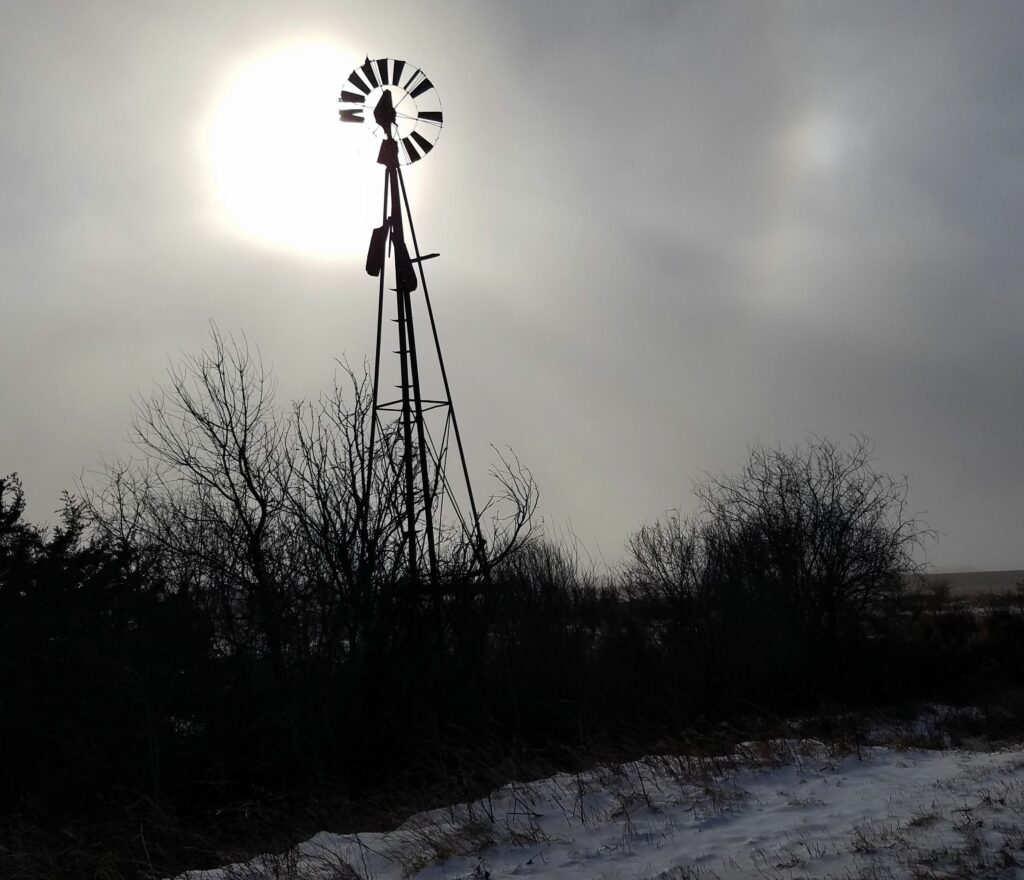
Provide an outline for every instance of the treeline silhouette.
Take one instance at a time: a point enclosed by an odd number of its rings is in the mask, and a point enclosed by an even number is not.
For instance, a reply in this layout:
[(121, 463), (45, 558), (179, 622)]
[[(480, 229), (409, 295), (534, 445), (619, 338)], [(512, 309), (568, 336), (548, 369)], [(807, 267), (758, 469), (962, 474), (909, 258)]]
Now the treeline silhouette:
[[(907, 483), (873, 470), (870, 442), (856, 437), (848, 449), (817, 438), (792, 451), (754, 448), (743, 470), (696, 486), (700, 510), (692, 519), (673, 514), (634, 533), (622, 569), (598, 573), (569, 547), (544, 541), (533, 522), (536, 488), (513, 459), (498, 468), (508, 505), (495, 515), (489, 580), (469, 575), (467, 547), (454, 534), (445, 540), (443, 588), (424, 589), (403, 571), (399, 529), (389, 512), (387, 458), (381, 469), (382, 500), (362, 498), (366, 383), (353, 376), (318, 403), (280, 415), (272, 405), (272, 384), (247, 349), (215, 334), (213, 347), (171, 374), (170, 384), (136, 407), (137, 461), (114, 463), (94, 485), (66, 496), (58, 525), (50, 530), (24, 522), (25, 497), (16, 475), (0, 480), (0, 847), (4, 876), (97, 873), (162, 873), (224, 861), (225, 841), (259, 824), (295, 817), (288, 833), (313, 832), (329, 815), (352, 830), (380, 818), (383, 801), (413, 804), (412, 791), (442, 800), (466, 796), (531, 768), (571, 767), (594, 757), (662, 749), (692, 730), (836, 707), (926, 700), (980, 700), (1024, 685), (1024, 606), (1016, 595), (972, 609), (904, 588), (928, 529), (907, 511)], [(1022, 713), (1003, 699), (988, 723), (1015, 726)], [(32, 848), (74, 858), (40, 863)]]

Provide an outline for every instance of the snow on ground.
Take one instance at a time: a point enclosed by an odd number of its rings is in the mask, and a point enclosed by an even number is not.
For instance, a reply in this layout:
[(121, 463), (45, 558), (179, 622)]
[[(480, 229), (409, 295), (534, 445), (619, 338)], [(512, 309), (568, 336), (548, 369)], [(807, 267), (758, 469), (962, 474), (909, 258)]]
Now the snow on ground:
[(731, 758), (653, 757), (624, 765), (505, 786), (477, 802), (418, 814), (394, 831), (346, 835), (323, 832), (281, 856), (264, 856), (246, 864), (184, 875), (191, 880), (254, 880), (262, 878), (473, 880), (522, 877), (544, 880), (712, 880), (716, 878), (861, 878), (1024, 877), (1024, 821), (1024, 749), (993, 751), (905, 751), (878, 747), (836, 757), (818, 742), (749, 743)]

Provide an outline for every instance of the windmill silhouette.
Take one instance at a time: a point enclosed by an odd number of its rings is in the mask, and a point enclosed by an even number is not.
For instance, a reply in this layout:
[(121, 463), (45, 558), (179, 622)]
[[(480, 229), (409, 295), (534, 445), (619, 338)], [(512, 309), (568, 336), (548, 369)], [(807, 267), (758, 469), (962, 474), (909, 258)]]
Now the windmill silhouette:
[[(380, 142), (377, 163), (384, 167), (382, 223), (372, 231), (366, 264), (367, 274), (380, 278), (368, 462), (364, 474), (364, 518), (372, 496), (377, 443), (388, 425), (398, 424), (400, 491), (394, 503), (402, 524), (402, 541), (409, 579), (417, 580), (426, 572), (434, 586), (440, 583), (442, 543), (452, 537), (471, 548), (471, 575), (487, 577), (488, 565), (486, 548), (424, 271), (424, 262), (439, 255), (420, 253), (401, 167), (423, 159), (434, 147), (443, 125), (443, 112), (434, 86), (421, 70), (398, 59), (369, 59), (350, 74), (341, 94), (340, 121), (364, 125)], [(386, 307), (397, 330), (398, 397), (381, 400), (382, 347)], [(427, 314), (434, 349), (425, 355), (417, 345), (414, 304)], [(447, 474), (447, 458), (452, 438), (457, 449), (462, 486), (457, 488)], [(441, 387), (425, 395), (424, 364), (432, 359)], [(428, 413), (444, 415), (432, 432)], [(393, 308), (386, 305), (386, 289), (394, 293)], [(406, 226), (411, 236), (412, 252), (406, 238)]]

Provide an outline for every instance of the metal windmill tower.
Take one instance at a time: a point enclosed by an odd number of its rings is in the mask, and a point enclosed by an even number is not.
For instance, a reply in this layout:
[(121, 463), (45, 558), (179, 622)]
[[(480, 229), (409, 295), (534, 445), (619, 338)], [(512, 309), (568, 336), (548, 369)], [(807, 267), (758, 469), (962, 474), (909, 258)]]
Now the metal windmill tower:
[[(382, 223), (372, 231), (366, 264), (367, 274), (380, 278), (368, 464), (364, 474), (364, 505), (368, 508), (373, 489), (375, 448), (387, 424), (398, 423), (400, 492), (397, 502), (403, 526), (402, 539), (410, 578), (415, 580), (426, 572), (435, 586), (441, 578), (439, 560), (446, 519), (472, 549), (473, 574), (486, 576), (488, 566), (483, 536), (424, 272), (424, 262), (439, 254), (420, 254), (401, 167), (422, 159), (436, 144), (444, 120), (440, 102), (432, 83), (421, 70), (398, 59), (369, 59), (350, 74), (341, 94), (340, 121), (364, 125), (381, 141), (377, 161), (384, 169)], [(397, 330), (397, 396), (381, 395), (382, 352), (386, 307)], [(418, 349), (414, 314), (425, 309), (433, 342), (433, 351)], [(451, 438), (457, 449), (461, 485), (457, 492), (445, 469)], [(429, 359), (439, 375), (439, 388), (427, 394), (424, 366)], [(442, 415), (440, 430), (430, 431), (438, 413)], [(386, 288), (395, 294), (392, 306), (386, 306)], [(405, 230), (411, 234), (411, 254)], [(420, 289), (423, 296), (411, 296)]]

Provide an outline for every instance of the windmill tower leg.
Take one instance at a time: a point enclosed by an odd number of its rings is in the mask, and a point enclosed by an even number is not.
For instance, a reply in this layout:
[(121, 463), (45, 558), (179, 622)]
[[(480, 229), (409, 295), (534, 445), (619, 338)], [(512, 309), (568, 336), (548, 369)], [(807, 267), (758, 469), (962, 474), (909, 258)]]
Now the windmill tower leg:
[(473, 554), (480, 571), (487, 577), (489, 570), (486, 552), (486, 544), (481, 530), (479, 514), (473, 491), (463, 444), (451, 392), (423, 266), (423, 260), (419, 247), (403, 177), (399, 167), (397, 174), (406, 215), (408, 219), (420, 279), (445, 395), (448, 402), (449, 412), (470, 508), (472, 533), (469, 537), (473, 543)]

